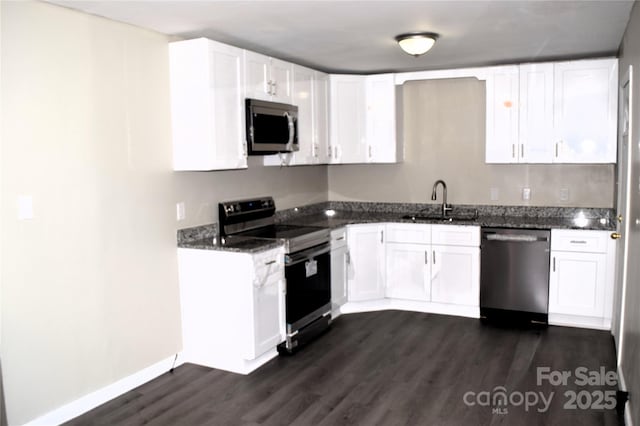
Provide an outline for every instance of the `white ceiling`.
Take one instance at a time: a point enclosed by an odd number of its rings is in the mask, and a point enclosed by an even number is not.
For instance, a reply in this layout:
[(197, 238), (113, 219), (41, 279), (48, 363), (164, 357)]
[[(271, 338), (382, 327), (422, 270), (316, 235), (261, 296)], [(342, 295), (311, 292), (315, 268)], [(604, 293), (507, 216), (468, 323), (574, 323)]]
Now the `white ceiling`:
[[(225, 1), (203, 0), (197, 1), (47, 0), (53, 3), (182, 38), (206, 37), (330, 72), (367, 73), (452, 68), (557, 59), (615, 55), (617, 51), (630, 15), (634, 0), (554, 0), (439, 1), (431, 0), (397, 1), (275, 1), (265, 0), (243, 1)], [(393, 38), (398, 34), (412, 31), (428, 31), (440, 33), (441, 37), (431, 51), (418, 58), (411, 57), (400, 50)]]

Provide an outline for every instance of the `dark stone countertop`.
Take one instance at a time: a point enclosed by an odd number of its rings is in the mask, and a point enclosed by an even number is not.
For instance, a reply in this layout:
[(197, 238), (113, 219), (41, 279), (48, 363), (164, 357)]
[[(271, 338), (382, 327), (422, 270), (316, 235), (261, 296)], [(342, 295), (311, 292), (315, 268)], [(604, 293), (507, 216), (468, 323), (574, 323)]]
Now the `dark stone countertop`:
[[(438, 218), (440, 205), (430, 204), (327, 202), (279, 212), (279, 221), (286, 224), (327, 227), (333, 229), (351, 224), (366, 223), (410, 223), (471, 225), (487, 227), (502, 227), (526, 229), (570, 229), (614, 231), (616, 228), (613, 218), (615, 214), (613, 209), (591, 208), (531, 207), (479, 206), (453, 206), (452, 219), (445, 220)], [(407, 215), (419, 216), (414, 220), (402, 217)], [(328, 210), (333, 215), (327, 215)], [(426, 216), (434, 218), (419, 218)]]
[[(276, 212), (276, 221), (283, 224), (321, 227), (336, 229), (351, 224), (384, 223), (411, 223), (469, 225), (488, 227), (502, 227), (528, 229), (569, 229), (614, 231), (616, 227), (614, 219), (615, 213), (613, 209), (589, 208), (495, 206), (453, 205), (452, 215), (461, 219), (444, 220), (433, 218), (411, 220), (402, 216), (411, 215), (433, 217), (439, 215), (440, 204), (345, 202), (329, 201)], [(178, 247), (185, 248), (239, 252), (252, 254), (283, 246), (284, 241), (250, 237), (219, 237), (217, 223), (178, 230)]]
[(218, 235), (218, 229), (217, 224), (212, 224), (178, 230), (177, 236), (179, 248), (186, 248), (206, 250), (228, 251), (252, 254), (280, 247), (284, 245), (283, 240), (276, 240), (253, 237), (232, 236), (222, 237)]

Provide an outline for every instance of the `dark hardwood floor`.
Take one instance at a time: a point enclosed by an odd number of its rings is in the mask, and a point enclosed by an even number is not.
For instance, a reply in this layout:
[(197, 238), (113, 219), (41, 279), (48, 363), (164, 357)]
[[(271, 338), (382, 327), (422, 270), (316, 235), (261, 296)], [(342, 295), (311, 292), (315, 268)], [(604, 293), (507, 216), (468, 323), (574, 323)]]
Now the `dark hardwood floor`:
[[(598, 399), (599, 391), (616, 390), (615, 386), (580, 385), (576, 383), (575, 368), (585, 367), (590, 371), (615, 371), (615, 357), (613, 340), (609, 332), (559, 327), (533, 330), (482, 324), (479, 320), (439, 315), (394, 311), (344, 315), (334, 322), (330, 331), (293, 356), (276, 358), (250, 375), (245, 376), (188, 364), (158, 378), (71, 421), (70, 425), (430, 425), (616, 425), (620, 423), (615, 409), (585, 409)], [(536, 367), (548, 367), (552, 371), (568, 371), (572, 374), (565, 385), (552, 386), (545, 380), (540, 386), (537, 381)], [(492, 398), (499, 392), (502, 385), (508, 398), (506, 406), (479, 405), (488, 395)], [(518, 394), (534, 403), (534, 394), (549, 399), (551, 391), (553, 396), (546, 412), (542, 401), (525, 409)], [(575, 409), (564, 408), (571, 402), (565, 392), (581, 392)], [(506, 409), (506, 413), (492, 412), (493, 408)]]

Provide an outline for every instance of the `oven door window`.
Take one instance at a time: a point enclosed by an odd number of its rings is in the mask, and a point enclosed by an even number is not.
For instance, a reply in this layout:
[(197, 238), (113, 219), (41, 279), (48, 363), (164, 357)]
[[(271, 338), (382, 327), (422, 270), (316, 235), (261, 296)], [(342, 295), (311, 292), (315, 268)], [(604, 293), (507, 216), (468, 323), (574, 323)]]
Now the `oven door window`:
[(286, 316), (288, 324), (294, 324), (315, 311), (330, 303), (331, 298), (330, 291), (330, 253), (326, 252), (317, 256), (299, 261), (291, 265), (287, 265), (285, 270), (287, 286), (286, 295)]

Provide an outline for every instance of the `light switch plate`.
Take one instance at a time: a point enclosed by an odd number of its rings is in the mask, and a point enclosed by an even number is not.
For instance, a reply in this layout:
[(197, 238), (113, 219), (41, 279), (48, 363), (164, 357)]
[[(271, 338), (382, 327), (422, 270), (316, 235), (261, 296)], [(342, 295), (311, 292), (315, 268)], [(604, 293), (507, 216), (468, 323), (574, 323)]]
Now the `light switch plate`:
[(33, 219), (34, 215), (33, 210), (33, 197), (30, 195), (18, 195), (18, 220), (28, 220)]
[(522, 189), (522, 200), (526, 201), (530, 200), (531, 196), (531, 189), (527, 187), (526, 187)]
[(176, 217), (178, 221), (186, 220), (185, 219), (186, 215), (185, 210), (185, 203), (183, 202), (178, 202), (176, 205)]

